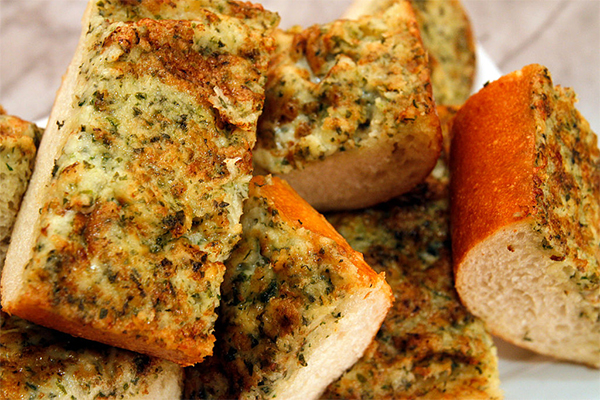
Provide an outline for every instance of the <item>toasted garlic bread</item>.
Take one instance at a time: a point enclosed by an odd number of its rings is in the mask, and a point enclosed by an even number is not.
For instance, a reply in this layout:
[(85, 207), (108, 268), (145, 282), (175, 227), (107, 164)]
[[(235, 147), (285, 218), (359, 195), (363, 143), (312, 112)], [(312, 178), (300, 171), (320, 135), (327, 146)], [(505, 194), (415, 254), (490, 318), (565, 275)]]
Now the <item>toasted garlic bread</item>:
[(266, 68), (272, 45), (270, 34), (279, 17), (252, 4), (229, 1), (115, 1), (91, 1), (84, 17), (81, 39), (57, 98), (41, 146), (32, 180), (16, 223), (2, 279), (3, 306), (6, 311), (45, 326), (75, 335), (163, 358), (185, 365), (197, 363), (212, 352), (214, 325), (224, 267), (223, 262), (241, 235), (240, 216), (252, 170), (250, 151), (254, 143), (257, 118), (262, 109)]
[[(428, 53), (431, 72), (431, 82), (435, 100), (438, 105), (460, 105), (468, 98), (471, 92), (475, 76), (476, 62), (475, 42), (470, 21), (460, 1), (456, 0), (411, 0), (419, 26), (424, 46)], [(355, 0), (350, 7), (344, 14), (345, 18), (356, 19), (363, 15), (378, 14), (400, 0)]]
[(367, 262), (377, 271), (383, 272), (394, 293), (395, 301), (375, 339), (360, 360), (337, 381), (330, 385), (322, 397), (326, 399), (497, 399), (502, 397), (499, 385), (496, 351), (490, 335), (482, 322), (467, 311), (461, 304), (454, 288), (449, 238), (448, 189), (441, 181), (434, 185), (421, 187), (422, 191), (404, 196), (370, 209), (328, 215), (329, 220), (354, 249), (363, 253)]
[(276, 33), (277, 49), (269, 67), (265, 109), (260, 121), (254, 160), (258, 171), (273, 173), (283, 177), (304, 198), (318, 210), (352, 209), (373, 205), (408, 191), (427, 176), (434, 166), (440, 151), (440, 128), (431, 94), (427, 58), (421, 42), (414, 13), (408, 1), (401, 1), (376, 17), (367, 16), (355, 21), (342, 20), (306, 29), (294, 28)]
[(486, 322), (492, 332), (515, 344), (549, 356), (600, 367), (600, 155), (596, 136), (574, 106), (575, 95), (572, 90), (553, 85), (548, 69), (538, 65), (528, 65), (489, 84), (468, 100), (457, 115), (454, 123), (452, 149), (452, 230), (457, 291), (466, 306)]
[[(110, 397), (124, 399), (178, 398), (181, 394), (182, 369), (173, 363), (75, 338), (65, 334), (35, 325), (18, 317), (5, 314), (0, 307), (0, 346), (2, 353), (0, 364), (0, 399), (64, 398), (87, 398)], [(32, 172), (36, 147), (41, 136), (41, 130), (34, 124), (12, 116), (0, 115), (0, 165), (8, 170), (0, 172), (0, 211), (2, 232), (7, 244), (14, 220)], [(1, 273), (5, 254), (0, 252), (0, 269)]]
[(359, 358), (376, 333), (392, 302), (391, 291), (383, 275), (375, 273), (329, 224), (324, 217), (316, 212), (283, 181), (273, 177), (254, 177), (242, 221), (244, 228), (243, 239), (227, 262), (218, 332), (219, 360), (207, 365), (202, 364), (189, 371), (186, 384), (186, 398), (297, 399), (316, 399), (329, 383), (336, 379)]
[(2, 269), (13, 226), (21, 200), (32, 172), (37, 148), (42, 132), (35, 124), (22, 120), (18, 117), (6, 115), (0, 106), (0, 230), (0, 270)]

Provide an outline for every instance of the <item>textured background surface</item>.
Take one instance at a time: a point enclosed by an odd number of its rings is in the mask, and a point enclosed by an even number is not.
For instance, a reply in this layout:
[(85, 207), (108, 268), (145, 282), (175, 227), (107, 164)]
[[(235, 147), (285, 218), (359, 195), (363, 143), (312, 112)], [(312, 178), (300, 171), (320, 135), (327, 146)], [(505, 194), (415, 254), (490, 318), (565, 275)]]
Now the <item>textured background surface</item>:
[[(598, 134), (600, 129), (600, 0), (463, 0), (474, 26), (476, 37), (503, 73), (510, 72), (535, 61), (550, 68), (555, 83), (574, 88), (580, 100), (578, 107)], [(48, 115), (62, 76), (75, 48), (80, 28), (79, 24), (86, 0), (0, 0), (0, 103), (12, 114), (35, 120)], [(352, 0), (263, 0), (265, 7), (280, 11), (283, 27), (295, 24), (305, 25), (329, 21), (341, 15)]]

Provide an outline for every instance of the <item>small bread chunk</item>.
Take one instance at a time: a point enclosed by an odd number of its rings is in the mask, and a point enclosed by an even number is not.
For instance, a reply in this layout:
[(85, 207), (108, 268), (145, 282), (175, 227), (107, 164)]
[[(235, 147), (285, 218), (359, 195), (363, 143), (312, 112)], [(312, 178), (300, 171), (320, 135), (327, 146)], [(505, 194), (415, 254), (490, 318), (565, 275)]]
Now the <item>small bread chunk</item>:
[(400, 1), (376, 17), (367, 16), (355, 21), (341, 20), (324, 25), (316, 25), (304, 30), (296, 28), (276, 34), (277, 49), (269, 67), (265, 109), (260, 121), (254, 160), (258, 170), (280, 175), (304, 198), (319, 211), (361, 208), (381, 202), (408, 191), (427, 176), (434, 166), (440, 151), (440, 127), (432, 97), (426, 54), (422, 44), (413, 10), (407, 1)]
[[(471, 23), (462, 4), (459, 0), (411, 0), (419, 26), (424, 46), (428, 53), (431, 72), (431, 82), (436, 105), (461, 105), (470, 95), (475, 77), (476, 63), (475, 43)], [(364, 15), (378, 14), (400, 0), (355, 0), (342, 17), (354, 19)]]
[(15, 316), (10, 316), (0, 310), (0, 347), (2, 351), (2, 358), (0, 362), (0, 398), (5, 399), (74, 399), (94, 399), (105, 398), (129, 400), (158, 399), (179, 399), (182, 391), (183, 369), (175, 363), (81, 339), (56, 331), (39, 326)]
[(318, 397), (329, 383), (336, 379), (360, 357), (375, 335), (393, 300), (390, 287), (386, 284), (384, 275), (375, 273), (329, 224), (324, 217), (316, 212), (283, 181), (276, 178), (256, 176), (251, 183), (249, 200), (245, 203), (243, 218), (244, 236), (229, 260), (222, 293), (223, 299), (218, 327), (217, 346), (221, 363), (207, 367), (203, 363), (188, 372), (186, 398), (294, 399), (313, 399)]
[(226, 257), (241, 236), (240, 216), (252, 174), (251, 151), (255, 141), (257, 119), (262, 109), (268, 59), (274, 44), (270, 34), (278, 22), (277, 15), (250, 4), (227, 1), (200, 1), (119, 0), (113, 1), (90, 1), (84, 17), (81, 39), (58, 95), (40, 149), (40, 156), (15, 227), (2, 279), (3, 308), (8, 312), (47, 327), (191, 366), (212, 353), (214, 324)]
[(22, 198), (32, 173), (37, 149), (42, 132), (35, 124), (25, 121), (17, 117), (6, 115), (0, 106), (0, 271), (2, 269), (12, 230)]
[(370, 209), (328, 215), (328, 219), (354, 249), (363, 253), (367, 262), (378, 272), (385, 272), (387, 281), (393, 289), (395, 301), (375, 339), (358, 362), (337, 381), (329, 386), (322, 399), (498, 399), (502, 397), (499, 385), (496, 351), (491, 337), (482, 321), (470, 314), (460, 302), (454, 286), (449, 238), (449, 215), (448, 186), (437, 180), (432, 181), (438, 183), (428, 186), (420, 185), (419, 190)]
[(452, 189), (452, 231), (457, 291), (469, 310), (484, 320), (492, 332), (517, 345), (553, 357), (600, 367), (600, 155), (595, 135), (587, 122), (574, 107), (575, 95), (572, 90), (553, 85), (548, 69), (538, 65), (530, 65), (490, 83), (467, 101), (458, 113), (454, 122), (451, 163)]

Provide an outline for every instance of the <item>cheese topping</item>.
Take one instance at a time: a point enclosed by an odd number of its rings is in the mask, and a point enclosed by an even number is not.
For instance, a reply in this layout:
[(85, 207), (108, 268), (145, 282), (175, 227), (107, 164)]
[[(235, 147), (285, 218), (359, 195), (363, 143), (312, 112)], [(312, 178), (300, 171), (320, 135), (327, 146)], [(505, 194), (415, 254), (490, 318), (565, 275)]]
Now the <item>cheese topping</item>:
[(12, 116), (4, 115), (0, 106), (0, 193), (3, 193), (0, 197), (0, 272), (2, 268), (10, 240), (13, 225), (24, 193), (33, 169), (37, 148), (42, 132), (36, 125)]

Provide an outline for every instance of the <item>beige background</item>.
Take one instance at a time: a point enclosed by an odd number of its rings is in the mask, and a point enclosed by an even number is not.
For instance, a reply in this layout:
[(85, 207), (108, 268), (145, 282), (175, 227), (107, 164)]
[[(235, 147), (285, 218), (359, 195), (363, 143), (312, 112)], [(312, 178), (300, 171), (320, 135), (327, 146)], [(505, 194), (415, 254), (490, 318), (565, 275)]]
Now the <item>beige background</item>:
[[(578, 107), (597, 133), (600, 128), (600, 0), (463, 0), (474, 26), (477, 39), (503, 73), (510, 72), (534, 61), (550, 68), (555, 83), (574, 88), (580, 100)], [(0, 0), (0, 102), (8, 112), (34, 121), (49, 114), (60, 79), (73, 53), (79, 34), (79, 23), (86, 0)], [(329, 21), (339, 16), (352, 0), (263, 0), (265, 7), (280, 11), (283, 26), (298, 24), (304, 25)]]

